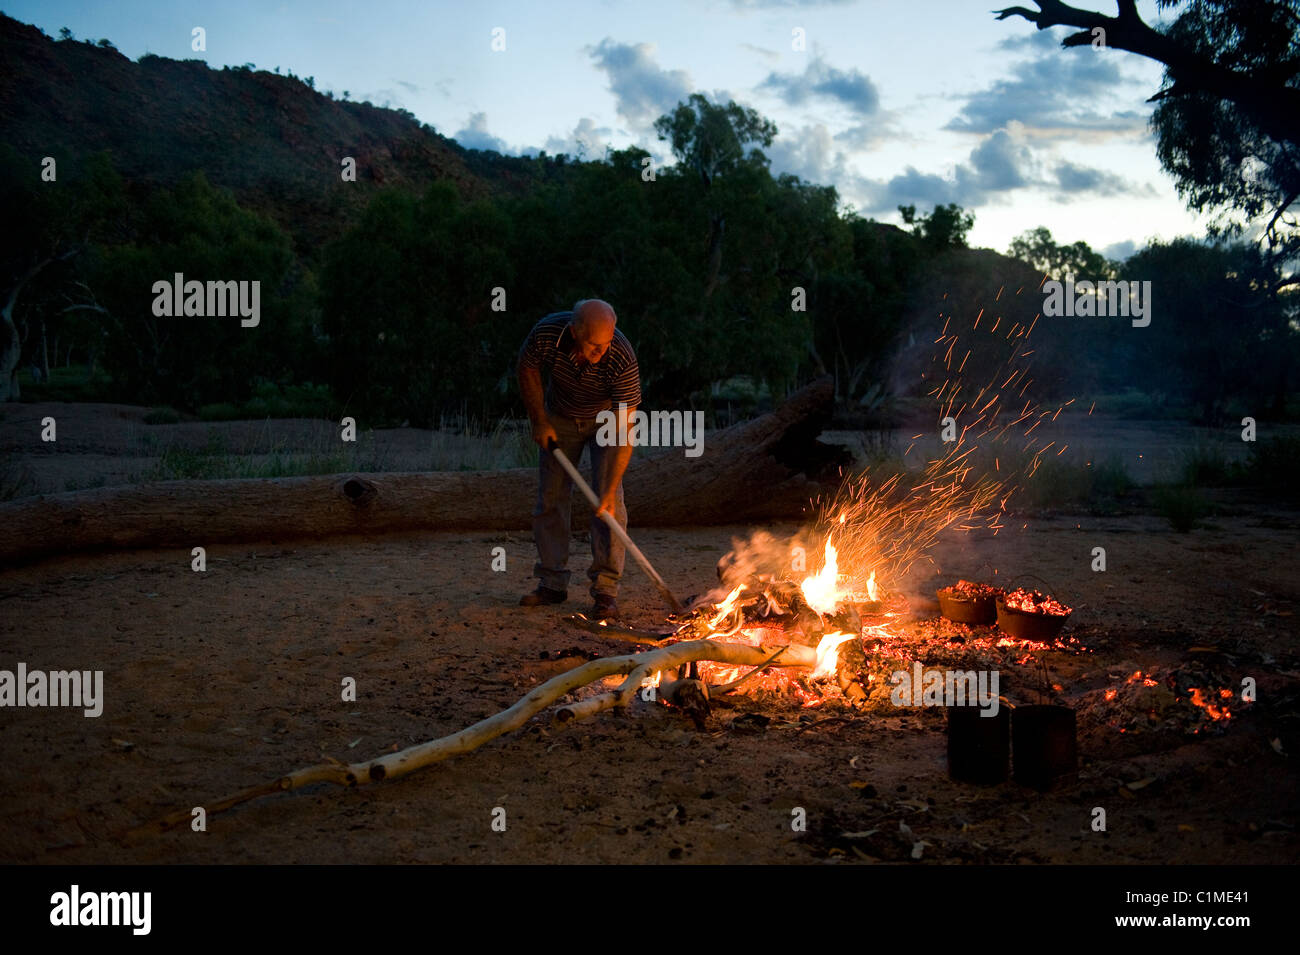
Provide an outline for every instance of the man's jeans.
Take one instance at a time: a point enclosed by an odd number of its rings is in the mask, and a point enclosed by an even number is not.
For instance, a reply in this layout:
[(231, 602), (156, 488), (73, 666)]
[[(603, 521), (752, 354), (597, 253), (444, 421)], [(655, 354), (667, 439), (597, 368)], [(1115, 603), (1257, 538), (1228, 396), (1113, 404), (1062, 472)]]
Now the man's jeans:
[[(533, 572), (543, 586), (558, 591), (566, 591), (570, 574), (567, 568), (570, 546), (573, 482), (552, 454), (542, 449), (539, 464), (539, 492), (533, 515), (533, 528), (539, 556)], [(582, 449), (588, 446), (591, 456), (591, 487), (600, 499), (613, 473), (617, 447), (600, 447), (594, 438), (598, 429), (596, 418), (566, 418), (548, 411), (548, 417), (557, 433), (559, 447), (574, 466), (579, 468)], [(593, 561), (587, 575), (592, 581), (590, 591), (593, 598), (599, 595), (616, 596), (624, 565), (625, 547), (593, 510), (590, 528)], [(621, 481), (617, 490), (615, 514), (619, 524), (626, 530), (627, 518)], [(580, 495), (582, 508), (590, 507), (584, 495)]]

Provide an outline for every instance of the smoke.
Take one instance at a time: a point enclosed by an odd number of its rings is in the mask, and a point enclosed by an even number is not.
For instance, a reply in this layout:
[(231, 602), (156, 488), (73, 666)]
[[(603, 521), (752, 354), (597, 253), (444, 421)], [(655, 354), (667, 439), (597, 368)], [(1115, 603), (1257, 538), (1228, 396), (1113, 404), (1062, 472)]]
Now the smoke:
[(788, 538), (779, 539), (765, 530), (755, 530), (748, 538), (732, 537), (732, 550), (718, 561), (717, 572), (720, 584), (716, 591), (720, 599), (741, 583), (749, 583), (754, 577), (800, 581), (820, 567), (824, 535), (819, 543), (812, 543), (812, 531), (805, 529)]

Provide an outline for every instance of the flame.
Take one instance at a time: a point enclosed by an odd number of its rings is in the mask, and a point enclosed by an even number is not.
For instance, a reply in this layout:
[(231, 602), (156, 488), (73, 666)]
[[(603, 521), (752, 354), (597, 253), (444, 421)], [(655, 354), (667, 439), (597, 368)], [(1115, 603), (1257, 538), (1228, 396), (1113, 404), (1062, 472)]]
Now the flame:
[(876, 581), (876, 573), (874, 569), (870, 575), (866, 584), (868, 597), (869, 601), (876, 602), (879, 600), (879, 593)]
[(714, 629), (733, 612), (737, 598), (742, 591), (746, 589), (746, 585), (742, 583), (738, 585), (722, 602), (716, 605), (719, 611), (715, 617), (709, 622), (709, 628)]
[(816, 650), (816, 665), (811, 674), (811, 678), (828, 677), (834, 675), (838, 658), (838, 649), (839, 645), (853, 638), (853, 633), (837, 632), (824, 635), (820, 641)]
[(809, 606), (818, 613), (826, 614), (834, 612), (837, 602), (837, 588), (838, 570), (836, 549), (828, 536), (825, 548), (825, 564), (820, 572), (805, 579), (800, 587)]

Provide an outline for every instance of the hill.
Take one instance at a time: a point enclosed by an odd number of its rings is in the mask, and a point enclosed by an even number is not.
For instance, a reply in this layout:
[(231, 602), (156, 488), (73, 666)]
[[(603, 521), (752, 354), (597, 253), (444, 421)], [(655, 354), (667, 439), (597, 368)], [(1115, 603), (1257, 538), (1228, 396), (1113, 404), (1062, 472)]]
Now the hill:
[[(203, 170), (212, 183), (232, 189), (242, 206), (270, 214), (308, 250), (341, 233), (345, 224), (380, 186), (395, 185), (420, 190), (437, 181), (452, 182), (465, 199), (525, 187), (535, 161), (471, 152), (419, 122), (407, 111), (332, 99), (294, 77), (246, 68), (211, 69), (204, 60), (174, 60), (147, 54), (134, 62), (115, 49), (86, 41), (53, 39), (35, 27), (0, 14), (0, 137), (35, 165), (46, 155), (73, 166), (100, 150), (108, 150), (117, 169), (130, 184), (169, 187), (193, 170)], [(342, 183), (340, 162), (348, 155), (356, 159), (357, 183)]]

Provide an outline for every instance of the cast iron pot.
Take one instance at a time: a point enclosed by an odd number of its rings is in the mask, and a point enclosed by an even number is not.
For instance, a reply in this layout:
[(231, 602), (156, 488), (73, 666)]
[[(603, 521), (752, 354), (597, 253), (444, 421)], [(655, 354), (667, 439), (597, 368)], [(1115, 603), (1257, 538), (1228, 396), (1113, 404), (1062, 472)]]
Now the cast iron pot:
[(996, 715), (991, 717), (981, 716), (982, 708), (969, 706), (949, 706), (947, 710), (947, 752), (949, 775), (953, 780), (985, 785), (997, 784), (1005, 781), (1008, 775), (1010, 736), (1010, 709), (1006, 706), (999, 707)]
[(1059, 705), (1022, 705), (1015, 708), (1011, 722), (1014, 777), (1018, 783), (1042, 790), (1049, 789), (1059, 781), (1064, 781), (1077, 774), (1077, 723), (1075, 710)]
[(991, 596), (971, 599), (961, 598), (946, 592), (946, 588), (938, 591), (937, 596), (942, 616), (952, 621), (970, 625), (989, 625), (994, 623), (996, 618), (995, 597)]
[(1000, 598), (996, 603), (996, 617), (998, 628), (1015, 638), (1051, 643), (1062, 628), (1071, 614), (1057, 615), (1038, 613), (1029, 613), (1008, 607)]

